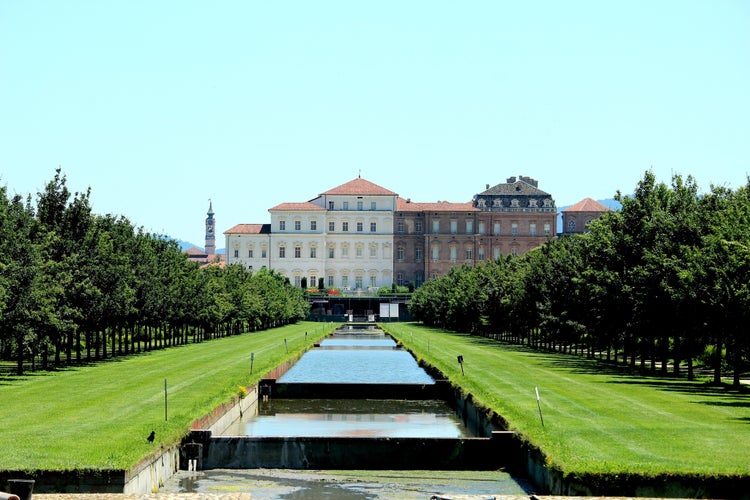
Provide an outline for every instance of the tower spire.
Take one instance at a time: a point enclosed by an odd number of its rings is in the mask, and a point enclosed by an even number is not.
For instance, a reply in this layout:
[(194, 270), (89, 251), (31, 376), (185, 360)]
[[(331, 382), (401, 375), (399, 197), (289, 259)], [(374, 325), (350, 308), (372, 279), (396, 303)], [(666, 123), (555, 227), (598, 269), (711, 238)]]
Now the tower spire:
[(207, 213), (207, 217), (205, 221), (205, 251), (207, 255), (212, 256), (215, 254), (215, 227), (214, 212), (212, 206), (212, 201), (209, 197), (209, 208)]

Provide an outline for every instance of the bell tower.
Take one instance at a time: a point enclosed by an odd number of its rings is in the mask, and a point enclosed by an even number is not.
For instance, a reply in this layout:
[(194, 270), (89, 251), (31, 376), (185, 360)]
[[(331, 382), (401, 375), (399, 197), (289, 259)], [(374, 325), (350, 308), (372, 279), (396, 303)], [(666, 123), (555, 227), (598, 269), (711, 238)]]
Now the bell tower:
[(215, 254), (216, 247), (215, 244), (215, 227), (214, 212), (212, 208), (212, 202), (209, 198), (209, 208), (207, 213), (207, 217), (205, 221), (205, 251), (207, 255), (212, 256)]

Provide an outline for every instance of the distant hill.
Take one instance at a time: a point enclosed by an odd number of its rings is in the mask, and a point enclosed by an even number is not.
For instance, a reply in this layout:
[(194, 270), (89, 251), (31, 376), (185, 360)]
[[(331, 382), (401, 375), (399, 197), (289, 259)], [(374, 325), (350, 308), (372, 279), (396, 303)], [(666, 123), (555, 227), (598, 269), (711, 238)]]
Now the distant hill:
[[(173, 238), (178, 244), (182, 251), (186, 251), (190, 248), (195, 247), (200, 249), (204, 251), (205, 249), (204, 247), (193, 243), (178, 239)], [(225, 254), (226, 250), (222, 248), (215, 251), (217, 255)]]

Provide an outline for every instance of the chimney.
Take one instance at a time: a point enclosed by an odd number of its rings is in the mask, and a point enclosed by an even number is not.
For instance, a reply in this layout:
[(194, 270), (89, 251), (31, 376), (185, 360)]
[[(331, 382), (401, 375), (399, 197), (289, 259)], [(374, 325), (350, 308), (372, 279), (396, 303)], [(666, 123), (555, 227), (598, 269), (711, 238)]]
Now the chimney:
[(535, 187), (538, 187), (538, 182), (537, 180), (527, 176), (520, 176), (520, 180), (526, 183)]
[(488, 182), (486, 185), (486, 189), (487, 191), (490, 187), (490, 185)]
[(509, 184), (515, 183), (516, 181), (516, 177), (514, 176), (510, 177), (509, 177), (506, 182)]

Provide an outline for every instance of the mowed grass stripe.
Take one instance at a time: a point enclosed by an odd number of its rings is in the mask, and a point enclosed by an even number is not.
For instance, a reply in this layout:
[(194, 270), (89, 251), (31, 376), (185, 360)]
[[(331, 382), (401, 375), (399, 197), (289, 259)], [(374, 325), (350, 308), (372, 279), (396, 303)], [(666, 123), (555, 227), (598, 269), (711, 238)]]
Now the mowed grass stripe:
[[(113, 469), (128, 468), (161, 446), (177, 442), (187, 430), (191, 422), (238, 394), (240, 387), (255, 383), (263, 374), (322, 338), (333, 327), (325, 324), (304, 322), (281, 328), (166, 349), (50, 373), (36, 373), (25, 377), (0, 379), (0, 450), (0, 470), (63, 470), (76, 468)], [(166, 377), (168, 394), (168, 422), (164, 417), (164, 381)], [(145, 439), (152, 430), (156, 431), (156, 441), (150, 444)], [(250, 374), (250, 353), (254, 353), (253, 375)]]
[[(540, 352), (481, 338), (405, 323), (384, 325), (402, 343), (473, 395), (475, 399), (503, 416), (515, 430), (544, 451), (552, 462), (567, 472), (743, 474), (750, 474), (750, 426), (750, 399), (747, 394), (707, 385), (704, 381), (691, 382), (681, 379), (638, 376), (602, 363), (573, 356)], [(534, 388), (539, 387), (544, 422), (541, 426)], [(463, 355), (465, 376), (457, 362), (458, 355)]]

